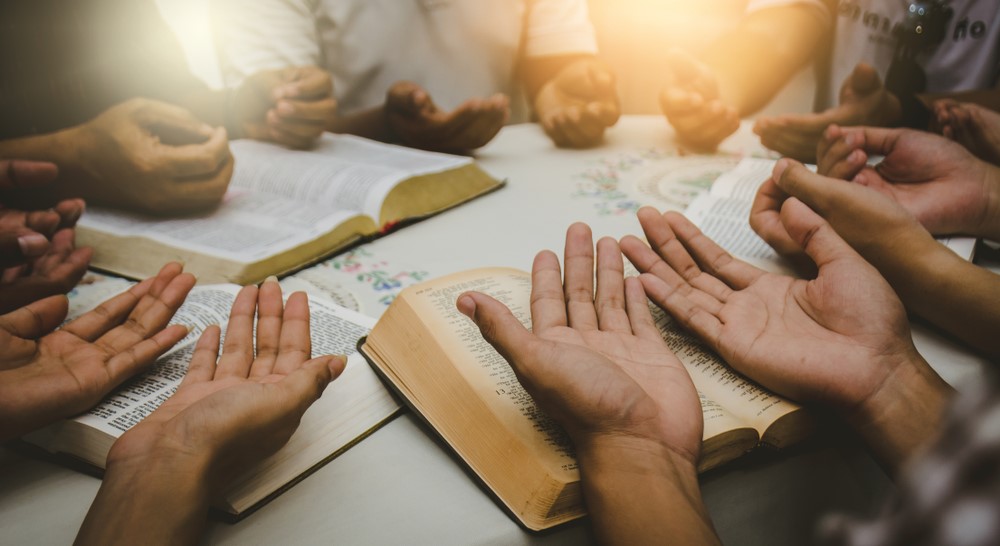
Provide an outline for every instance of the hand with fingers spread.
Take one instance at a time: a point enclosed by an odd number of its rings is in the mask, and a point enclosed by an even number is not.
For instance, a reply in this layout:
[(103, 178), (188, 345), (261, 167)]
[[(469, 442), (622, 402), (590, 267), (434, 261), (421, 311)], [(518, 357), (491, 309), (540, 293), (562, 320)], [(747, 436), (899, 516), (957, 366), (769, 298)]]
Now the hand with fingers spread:
[(668, 66), (668, 83), (659, 96), (661, 109), (676, 132), (679, 142), (697, 151), (713, 151), (726, 138), (739, 129), (740, 115), (737, 109), (723, 100), (720, 94), (719, 84), (713, 70), (689, 54), (679, 50), (672, 50), (670, 54)]
[(402, 81), (394, 84), (387, 93), (384, 106), (384, 114), (391, 140), (416, 148), (446, 152), (466, 152), (482, 147), (492, 140), (509, 119), (509, 98), (501, 94), (485, 99), (470, 99), (450, 112), (444, 111), (434, 103), (428, 92), (416, 83)]
[[(230, 482), (257, 462), (279, 450), (293, 434), (307, 408), (321, 396), (326, 386), (344, 370), (344, 357), (325, 356), (311, 359), (308, 299), (304, 293), (294, 293), (284, 306), (279, 284), (272, 277), (260, 287), (244, 287), (233, 304), (221, 356), (219, 327), (209, 327), (197, 343), (187, 374), (175, 394), (150, 415), (119, 438), (108, 455), (107, 470), (102, 486), (77, 538), (77, 544), (132, 543), (196, 543), (206, 520), (209, 503), (224, 493)], [(256, 344), (253, 339), (256, 315)]]
[[(906, 129), (890, 129), (866, 127), (850, 128), (831, 126), (826, 130), (817, 150), (819, 172), (830, 177), (844, 179), (873, 189), (892, 199), (913, 215), (934, 235), (963, 234), (1000, 238), (1000, 168), (979, 160), (958, 144), (931, 133)], [(869, 155), (881, 155), (885, 158), (875, 167), (867, 165)]]
[[(636, 278), (624, 279), (622, 255), (614, 239), (602, 239), (597, 246), (597, 285), (594, 289), (594, 248), (589, 227), (576, 223), (566, 232), (565, 277), (561, 276), (558, 258), (548, 250), (537, 255), (533, 266), (531, 303), (532, 331), (526, 330), (504, 305), (481, 293), (465, 293), (458, 298), (457, 307), (478, 325), (485, 338), (508, 360), (523, 385), (545, 411), (564, 427), (574, 443), (581, 464), (585, 495), (598, 535), (608, 543), (663, 543), (668, 536), (680, 543), (712, 543), (716, 541), (700, 499), (695, 469), (701, 445), (702, 419), (699, 400), (689, 375), (664, 342), (650, 315), (646, 298)], [(663, 514), (674, 515), (664, 522)]]
[(620, 102), (617, 93), (615, 76), (606, 65), (592, 58), (575, 60), (563, 67), (542, 85), (534, 99), (534, 109), (543, 128), (557, 146), (573, 148), (586, 148), (600, 144), (606, 129), (616, 124), (620, 116)]
[(0, 416), (0, 439), (10, 439), (62, 418), (66, 418), (90, 408), (115, 387), (150, 364), (187, 334), (185, 326), (166, 326), (196, 281), (192, 275), (182, 273), (179, 264), (169, 264), (154, 278), (148, 279), (57, 330), (67, 313), (67, 299), (61, 296), (44, 299), (0, 317)]
[(859, 63), (843, 83), (840, 92), (839, 105), (823, 112), (806, 114), (788, 114), (758, 119), (753, 129), (760, 137), (763, 145), (782, 154), (804, 162), (816, 162), (817, 145), (827, 127), (832, 124), (853, 126), (860, 125), (889, 127), (897, 125), (901, 121), (902, 111), (898, 98), (886, 89), (876, 70), (870, 65)]
[(737, 370), (774, 391), (805, 403), (822, 403), (838, 411), (861, 432), (884, 463), (893, 469), (932, 432), (949, 390), (913, 347), (905, 310), (886, 281), (833, 231), (829, 225), (797, 199), (786, 200), (780, 216), (786, 229), (819, 268), (814, 280), (801, 280), (765, 272), (732, 257), (678, 213), (660, 214), (649, 207), (639, 210), (639, 219), (651, 247), (632, 236), (621, 241), (623, 252), (642, 274), (640, 278), (648, 297), (700, 337)]
[(959, 143), (981, 159), (996, 165), (1000, 165), (1000, 112), (995, 111), (973, 103), (958, 102), (952, 99), (942, 99), (933, 103), (933, 115), (936, 125), (945, 137)]
[(89, 247), (75, 248), (73, 229), (64, 229), (55, 233), (43, 254), (21, 265), (5, 268), (0, 275), (0, 313), (7, 313), (46, 297), (69, 292), (84, 277), (93, 252)]
[[(915, 198), (924, 190), (917, 183), (912, 190), (904, 186), (888, 190), (877, 184), (850, 183), (821, 176), (788, 159), (782, 159), (776, 165), (772, 177), (761, 186), (752, 207), (750, 222), (754, 230), (779, 253), (791, 255), (803, 252), (801, 244), (784, 221), (786, 203), (794, 198), (803, 202), (826, 220), (838, 234), (882, 274), (910, 311), (930, 321), (988, 355), (1000, 355), (1000, 344), (995, 333), (1000, 324), (1000, 277), (961, 258), (933, 238), (931, 234), (903, 204), (921, 203), (944, 210), (949, 210), (948, 199), (961, 200), (960, 195), (946, 196), (946, 186), (935, 189), (937, 182), (927, 182), (927, 191), (937, 195), (938, 204), (928, 197)], [(924, 221), (934, 217), (924, 214)]]
[(332, 76), (327, 71), (315, 66), (302, 66), (273, 70), (260, 71), (250, 76), (235, 92), (228, 106), (231, 118), (228, 125), (235, 139), (245, 137), (271, 141), (296, 149), (308, 149), (332, 123), (336, 115), (337, 104), (333, 96)]

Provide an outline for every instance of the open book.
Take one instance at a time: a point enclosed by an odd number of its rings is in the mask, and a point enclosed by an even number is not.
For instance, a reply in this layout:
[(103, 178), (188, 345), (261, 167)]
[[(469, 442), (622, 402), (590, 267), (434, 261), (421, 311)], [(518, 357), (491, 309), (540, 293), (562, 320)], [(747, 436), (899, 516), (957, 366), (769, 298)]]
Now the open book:
[[(734, 169), (723, 174), (715, 181), (710, 190), (693, 201), (685, 213), (704, 233), (733, 255), (764, 270), (795, 276), (799, 276), (791, 265), (781, 257), (753, 231), (748, 222), (753, 201), (758, 189), (763, 182), (770, 178), (776, 159), (745, 158)], [(937, 239), (965, 260), (972, 260), (974, 254), (976, 239), (972, 237), (954, 236)]]
[[(218, 507), (231, 521), (244, 517), (301, 480), (387, 422), (398, 413), (399, 406), (355, 350), (356, 340), (367, 333), (374, 321), (360, 314), (310, 297), (312, 354), (345, 354), (350, 355), (344, 372), (307, 411), (295, 433), (284, 447), (235, 481)], [(24, 440), (57, 454), (65, 454), (102, 469), (110, 448), (117, 438), (148, 415), (173, 394), (186, 372), (197, 337), (210, 324), (225, 325), (233, 301), (240, 288), (235, 285), (207, 285), (194, 288), (172, 322), (193, 326), (192, 332), (180, 344), (158, 360), (151, 369), (126, 383), (87, 413), (49, 426), (25, 436)]]
[(231, 143), (236, 165), (229, 191), (219, 209), (199, 216), (174, 219), (157, 218), (98, 208), (89, 209), (79, 223), (77, 243), (95, 248), (92, 266), (136, 279), (154, 275), (165, 262), (180, 261), (203, 282), (258, 283), (270, 275), (278, 275), (301, 268), (366, 237), (373, 237), (399, 223), (432, 215), (494, 190), (502, 185), (479, 168), (470, 158), (422, 151), (374, 142), (354, 136), (325, 134), (312, 151), (297, 151), (262, 142), (243, 140)]
[[(542, 530), (585, 515), (577, 463), (567, 437), (561, 429), (538, 409), (530, 395), (522, 388), (509, 364), (484, 340), (476, 326), (455, 308), (456, 298), (467, 289), (487, 293), (506, 304), (520, 321), (530, 328), (529, 304), (531, 284), (529, 273), (507, 268), (486, 268), (456, 274), (408, 287), (396, 298), (365, 340), (360, 351), (415, 412), (425, 420), (445, 441), (514, 518), (529, 530)], [(666, 340), (687, 368), (700, 394), (706, 423), (700, 471), (741, 456), (762, 442), (778, 446), (792, 444), (811, 430), (812, 420), (799, 406), (777, 396), (750, 382), (685, 334), (662, 313), (656, 318)]]

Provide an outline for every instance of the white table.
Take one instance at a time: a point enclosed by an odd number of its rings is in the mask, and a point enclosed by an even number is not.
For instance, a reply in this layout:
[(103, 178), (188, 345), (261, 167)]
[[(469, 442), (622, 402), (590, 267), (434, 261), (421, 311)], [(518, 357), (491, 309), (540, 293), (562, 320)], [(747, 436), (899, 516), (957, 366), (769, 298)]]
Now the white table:
[[(224, 544), (589, 544), (593, 541), (585, 524), (572, 525), (541, 536), (526, 534), (495, 505), (409, 414), (404, 414), (239, 524), (210, 523), (205, 542)], [(575, 221), (588, 221), (597, 237), (640, 233), (629, 205), (609, 191), (596, 191), (580, 174), (610, 158), (626, 161), (642, 148), (671, 152), (671, 132), (661, 118), (627, 117), (608, 134), (606, 147), (587, 151), (556, 150), (535, 125), (509, 127), (478, 156), (484, 168), (508, 181), (507, 188), (367, 245), (357, 256), (357, 268), (379, 269), (406, 285), (426, 275), (438, 275), (480, 266), (505, 265), (528, 269), (536, 251), (545, 248), (561, 250), (566, 226)], [(850, 435), (833, 434), (781, 453), (765, 453), (740, 460), (702, 477), (704, 496), (718, 531), (727, 544), (801, 544), (810, 542), (819, 516), (834, 510), (873, 511), (891, 484)], [(70, 544), (100, 484), (96, 479), (59, 466), (32, 460), (0, 449), (0, 544)], [(951, 382), (977, 376), (986, 363), (919, 325), (914, 331), (919, 350)], [(757, 151), (746, 127), (725, 146), (730, 150)], [(378, 315), (378, 298), (361, 296), (363, 311)]]

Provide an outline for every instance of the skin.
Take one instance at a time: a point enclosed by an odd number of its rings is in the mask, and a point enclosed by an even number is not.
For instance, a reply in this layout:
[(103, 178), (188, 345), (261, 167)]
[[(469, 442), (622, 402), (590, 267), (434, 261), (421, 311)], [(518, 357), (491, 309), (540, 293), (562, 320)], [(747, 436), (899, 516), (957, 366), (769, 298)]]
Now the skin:
[(720, 354), (733, 368), (776, 392), (802, 402), (832, 408), (862, 436), (885, 467), (892, 473), (935, 431), (950, 390), (913, 347), (905, 309), (885, 280), (835, 233), (832, 227), (801, 202), (790, 198), (782, 208), (782, 221), (788, 233), (799, 243), (818, 268), (816, 279), (802, 280), (766, 272), (730, 256), (681, 215), (670, 212), (662, 215), (650, 208), (640, 209), (639, 219), (650, 245), (630, 236), (621, 240), (622, 251), (642, 274), (640, 279), (648, 297)]
[[(850, 181), (873, 189), (889, 197), (914, 216), (933, 235), (943, 235), (959, 233), (998, 239), (1000, 235), (1000, 168), (979, 160), (959, 144), (927, 132), (904, 129), (850, 128), (832, 126), (826, 130), (818, 148), (818, 169), (820, 174)], [(867, 166), (870, 155), (881, 155), (885, 158), (875, 167)]]
[(784, 224), (775, 221), (783, 216), (788, 203), (801, 200), (827, 221), (839, 235), (882, 274), (910, 311), (943, 329), (987, 356), (1000, 356), (1000, 344), (996, 337), (996, 329), (1000, 322), (1000, 277), (961, 258), (936, 241), (912, 213), (904, 208), (902, 203), (875, 188), (825, 177), (811, 172), (802, 165), (790, 160), (780, 160), (771, 178), (761, 186), (752, 208), (751, 225), (762, 238), (783, 254), (796, 254), (802, 246)]
[(897, 125), (902, 120), (902, 109), (898, 98), (886, 89), (876, 70), (866, 63), (859, 63), (841, 86), (838, 106), (819, 113), (797, 114), (787, 114), (757, 119), (753, 129), (760, 138), (763, 145), (786, 156), (807, 162), (815, 162), (817, 146), (826, 128), (832, 124), (846, 125), (891, 126)]
[(8, 313), (38, 300), (58, 294), (65, 294), (78, 284), (86, 272), (93, 251), (89, 248), (75, 248), (73, 229), (64, 229), (55, 233), (48, 248), (43, 255), (29, 260), (25, 264), (6, 268), (0, 275), (0, 313)]
[(412, 147), (434, 151), (456, 153), (468, 153), (487, 144), (499, 131), (509, 118), (509, 100), (505, 95), (499, 94), (489, 98), (478, 98), (470, 99), (449, 112), (436, 105), (428, 92), (416, 82), (401, 81), (394, 84), (387, 92), (384, 105), (353, 115), (335, 118), (327, 127), (331, 132), (353, 134), (385, 142), (397, 143)]
[[(388, 90), (385, 103), (377, 108), (334, 120), (327, 128), (334, 132), (347, 133), (428, 150), (456, 153), (468, 153), (489, 143), (508, 121), (510, 114), (509, 98), (501, 94), (486, 98), (471, 98), (449, 113), (435, 104), (427, 91), (417, 83), (402, 81), (395, 84)], [(600, 144), (606, 129), (617, 122), (620, 112), (614, 76), (607, 67), (590, 56), (572, 55), (523, 59), (518, 75), (525, 87), (529, 99), (542, 126), (553, 142), (562, 147), (584, 148)]]
[(333, 97), (332, 78), (328, 72), (313, 65), (257, 72), (249, 77), (233, 94), (228, 106), (229, 119), (225, 122), (233, 138), (250, 138), (274, 142), (295, 149), (309, 149), (336, 117), (337, 102)]
[(90, 408), (114, 388), (149, 365), (187, 334), (185, 326), (166, 326), (196, 281), (192, 275), (182, 273), (179, 264), (169, 264), (155, 277), (138, 284), (57, 330), (66, 315), (68, 303), (63, 295), (47, 298), (0, 317), (0, 345), (3, 355), (0, 364), (0, 440), (11, 439), (60, 419), (72, 416)]
[(562, 57), (526, 59), (522, 74), (537, 117), (545, 132), (557, 146), (567, 148), (588, 148), (601, 144), (606, 129), (616, 124), (620, 116), (620, 101), (617, 94), (615, 76), (607, 66), (594, 58), (587, 56), (580, 58), (566, 58)]
[[(211, 501), (220, 497), (235, 478), (282, 447), (293, 434), (307, 408), (321, 396), (326, 386), (344, 370), (344, 357), (326, 356), (310, 359), (308, 299), (304, 293), (292, 294), (285, 307), (277, 280), (272, 278), (259, 287), (245, 287), (234, 302), (221, 356), (218, 326), (208, 327), (198, 342), (188, 372), (175, 394), (150, 415), (119, 438), (109, 452), (104, 480), (76, 539), (76, 544), (140, 543), (147, 544), (197, 544), (202, 533)], [(254, 319), (257, 315), (256, 348), (254, 352)]]
[(933, 103), (933, 111), (936, 124), (942, 135), (961, 144), (978, 157), (995, 165), (1000, 165), (1000, 112), (972, 103), (960, 102), (953, 99), (943, 99)]
[[(660, 106), (682, 145), (697, 151), (712, 151), (738, 128), (740, 118), (751, 115), (761, 109), (779, 92), (786, 82), (812, 59), (823, 44), (829, 28), (813, 6), (789, 5), (756, 11), (743, 19), (736, 27), (711, 45), (699, 57), (680, 50), (671, 51), (666, 65), (667, 81), (660, 95)], [(768, 59), (768, 63), (748, 62), (748, 59)]]
[(50, 161), (59, 165), (60, 177), (43, 191), (20, 191), (1, 195), (5, 201), (42, 205), (60, 197), (79, 196), (92, 203), (154, 214), (178, 214), (211, 208), (219, 203), (228, 185), (234, 167), (225, 129), (210, 127), (184, 108), (146, 99), (132, 99), (107, 110), (89, 122), (54, 133), (0, 142), (0, 155)]
[(487, 339), (511, 364), (520, 381), (549, 415), (562, 424), (576, 447), (587, 505), (598, 541), (609, 544), (718, 544), (700, 496), (695, 468), (701, 444), (702, 420), (699, 400), (687, 372), (665, 344), (653, 322), (641, 287), (636, 279), (623, 280), (623, 263), (617, 243), (608, 237), (597, 244), (597, 284), (594, 288), (594, 249), (589, 227), (576, 223), (567, 231), (564, 278), (556, 255), (548, 251), (538, 254), (533, 265), (531, 304), (533, 332), (527, 331), (506, 307), (489, 296), (473, 292), (462, 294), (457, 301), (458, 309), (473, 320)]

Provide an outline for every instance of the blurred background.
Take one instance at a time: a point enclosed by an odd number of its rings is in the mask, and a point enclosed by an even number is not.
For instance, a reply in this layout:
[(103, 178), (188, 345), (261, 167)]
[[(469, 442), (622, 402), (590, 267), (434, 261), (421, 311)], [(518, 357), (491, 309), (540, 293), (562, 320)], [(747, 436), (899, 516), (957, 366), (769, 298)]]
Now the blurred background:
[[(596, 28), (602, 57), (617, 71), (624, 112), (628, 114), (660, 114), (657, 97), (662, 82), (662, 73), (655, 68), (663, 65), (667, 50), (673, 46), (696, 52), (737, 22), (742, 15), (747, 0), (589, 0), (591, 16)], [(206, 0), (156, 0), (161, 12), (180, 39), (193, 72), (214, 87), (221, 87), (221, 78), (213, 47)], [(791, 81), (764, 111), (768, 113), (811, 111), (815, 81), (811, 68), (807, 68)]]

